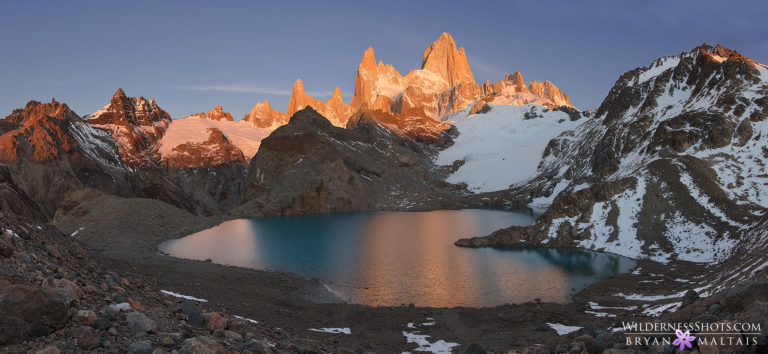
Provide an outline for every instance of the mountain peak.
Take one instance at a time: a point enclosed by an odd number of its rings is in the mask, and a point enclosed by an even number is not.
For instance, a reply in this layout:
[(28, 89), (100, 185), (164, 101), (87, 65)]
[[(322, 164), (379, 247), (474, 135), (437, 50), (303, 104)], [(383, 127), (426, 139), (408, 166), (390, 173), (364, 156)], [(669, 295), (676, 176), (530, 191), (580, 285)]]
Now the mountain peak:
[(457, 49), (455, 42), (451, 35), (447, 33), (444, 33), (425, 50), (421, 69), (430, 71), (439, 75), (452, 87), (461, 83), (470, 83), (475, 84), (474, 78), (469, 66), (464, 49)]
[(122, 88), (118, 88), (114, 95), (113, 94), (113, 99), (116, 98), (127, 98), (126, 94), (125, 93)]
[(268, 101), (264, 99), (264, 101), (256, 104), (249, 113), (242, 120), (247, 121), (258, 128), (273, 128), (287, 123), (289, 117), (285, 114), (277, 110), (273, 109)]
[(363, 57), (359, 66), (358, 72), (361, 69), (368, 69), (375, 68), (376, 66), (376, 62), (375, 55), (373, 47), (369, 47), (369, 48), (365, 50)]

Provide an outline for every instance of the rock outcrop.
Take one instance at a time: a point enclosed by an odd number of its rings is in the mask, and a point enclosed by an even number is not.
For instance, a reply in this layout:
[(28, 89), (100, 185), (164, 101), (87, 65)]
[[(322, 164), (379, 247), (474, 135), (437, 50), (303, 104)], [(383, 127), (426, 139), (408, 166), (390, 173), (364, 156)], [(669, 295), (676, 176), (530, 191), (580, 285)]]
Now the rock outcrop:
[(272, 108), (267, 100), (256, 104), (251, 110), (242, 120), (249, 122), (256, 127), (261, 128), (276, 128), (287, 123), (289, 119), (289, 116), (277, 110)]
[(355, 93), (349, 105), (354, 109), (374, 109), (410, 117), (417, 116), (439, 120), (480, 100), (502, 105), (522, 105), (531, 103), (553, 108), (565, 105), (571, 107), (570, 99), (550, 82), (531, 82), (530, 87), (526, 86), (520, 73), (509, 75), (502, 81), (492, 84), (488, 82), (481, 85), (476, 83), (463, 48), (457, 48), (453, 38), (445, 32), (441, 37), (429, 46), (424, 54), (421, 68), (402, 76), (391, 66), (381, 62), (377, 65), (373, 48), (368, 48), (365, 52), (357, 71)]
[(87, 117), (87, 123), (109, 131), (118, 143), (122, 160), (129, 166), (144, 167), (156, 165), (160, 158), (155, 146), (171, 122), (171, 116), (159, 107), (155, 101), (151, 99), (128, 97), (122, 89), (118, 89), (108, 104), (98, 111), (91, 114)]
[(460, 187), (444, 183), (443, 173), (432, 165), (431, 156), (437, 151), (433, 144), (427, 145), (395, 134), (373, 115), (365, 113), (348, 129), (337, 127), (309, 106), (294, 114), (288, 124), (279, 128), (263, 141), (260, 149), (251, 161), (244, 184), (244, 204), (233, 211), (237, 216), (276, 215), (354, 211), (380, 209), (402, 209), (411, 204), (418, 208), (433, 207), (455, 203), (464, 203), (471, 198)]
[(315, 99), (312, 95), (307, 94), (304, 90), (303, 82), (298, 78), (294, 85), (291, 97), (285, 114), (290, 117), (300, 110), (308, 106), (313, 108), (329, 120), (333, 124), (337, 126), (345, 126), (350, 112), (349, 106), (344, 103), (342, 98), (340, 89), (337, 87), (334, 91), (333, 96), (326, 102)]
[(202, 112), (193, 114), (194, 116), (198, 116), (204, 119), (214, 120), (219, 121), (223, 120), (228, 121), (233, 121), (233, 118), (230, 113), (223, 110), (223, 106), (215, 106), (214, 109), (208, 112)]

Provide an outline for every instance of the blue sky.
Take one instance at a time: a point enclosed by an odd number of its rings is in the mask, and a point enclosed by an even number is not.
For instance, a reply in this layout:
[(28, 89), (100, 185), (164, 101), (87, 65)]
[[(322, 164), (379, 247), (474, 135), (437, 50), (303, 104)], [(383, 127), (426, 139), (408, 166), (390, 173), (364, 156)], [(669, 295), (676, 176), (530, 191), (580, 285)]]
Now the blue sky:
[(499, 81), (505, 74), (519, 70), (529, 80), (550, 80), (568, 94), (577, 107), (584, 109), (597, 107), (620, 73), (649, 64), (654, 58), (689, 50), (703, 42), (723, 44), (761, 62), (768, 62), (768, 6), (767, 2), (663, 1), (379, 1), (283, 1), (271, 3), (248, 1), (23, 1), (0, 0), (0, 61), (0, 116), (5, 116), (31, 99), (49, 101), (52, 97), (68, 103), (79, 115), (90, 113), (104, 105), (119, 86), (129, 95), (152, 97), (175, 118), (221, 105), (239, 119), (256, 103), (267, 98), (276, 109), (285, 110), (294, 80), (301, 77), (307, 91), (326, 100), (337, 85), (348, 103), (354, 88), (355, 71), (365, 49), (373, 45), (377, 59), (394, 65), (402, 75), (420, 66), (424, 49), (443, 32), (451, 33), (459, 46), (465, 47), (476, 81)]

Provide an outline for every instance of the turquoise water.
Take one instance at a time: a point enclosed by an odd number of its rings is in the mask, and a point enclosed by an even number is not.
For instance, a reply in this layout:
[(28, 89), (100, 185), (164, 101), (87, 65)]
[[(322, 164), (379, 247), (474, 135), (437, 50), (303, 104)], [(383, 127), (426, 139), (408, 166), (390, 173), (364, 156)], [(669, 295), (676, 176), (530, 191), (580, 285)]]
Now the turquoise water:
[(418, 306), (447, 307), (461, 306), (478, 307), (532, 301), (538, 297), (543, 301), (566, 302), (573, 289), (577, 290), (615, 274), (627, 272), (635, 266), (634, 261), (619, 256), (567, 248), (552, 249), (528, 246), (497, 248), (459, 248), (452, 243), (460, 238), (485, 235), (506, 226), (531, 224), (537, 215), (528, 211), (468, 210), (443, 210), (426, 212), (365, 212), (233, 220), (186, 237), (161, 244), (160, 249), (176, 257), (201, 260), (210, 259), (216, 263), (244, 267), (285, 271), (319, 279), (350, 302), (383, 306), (413, 303)]

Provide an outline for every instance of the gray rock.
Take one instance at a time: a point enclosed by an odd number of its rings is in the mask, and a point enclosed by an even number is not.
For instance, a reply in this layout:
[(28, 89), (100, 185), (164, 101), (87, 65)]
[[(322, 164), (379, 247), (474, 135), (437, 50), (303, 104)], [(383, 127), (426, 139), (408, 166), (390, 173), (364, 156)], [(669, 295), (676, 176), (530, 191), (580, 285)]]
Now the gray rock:
[(270, 353), (272, 352), (272, 347), (266, 341), (260, 340), (249, 340), (245, 345), (244, 350), (249, 351), (255, 354)]
[(89, 327), (84, 326), (80, 326), (71, 330), (70, 334), (77, 342), (78, 348), (85, 350), (91, 350), (96, 348), (101, 345), (101, 341), (98, 332), (93, 329)]
[(94, 321), (91, 326), (96, 329), (99, 330), (106, 330), (113, 326), (113, 323), (111, 319), (105, 316), (101, 316)]
[(487, 353), (485, 349), (477, 343), (472, 343), (474, 344), (469, 345), (465, 351), (464, 353), (467, 354), (485, 354)]
[(194, 326), (201, 327), (204, 322), (203, 317), (199, 309), (195, 305), (188, 301), (182, 301), (173, 308), (172, 312), (180, 312), (187, 316), (187, 323)]
[(142, 313), (138, 312), (133, 312), (128, 314), (126, 318), (126, 326), (131, 330), (133, 334), (146, 333), (150, 333), (157, 332), (157, 324), (151, 319)]
[(697, 292), (693, 290), (689, 290), (683, 295), (682, 300), (681, 308), (683, 308), (689, 305), (693, 304), (693, 302), (699, 298), (699, 296)]
[(141, 340), (133, 343), (129, 345), (127, 349), (129, 353), (142, 354), (151, 354), (153, 350), (152, 346), (150, 342), (146, 340)]
[(44, 289), (17, 284), (3, 287), (0, 291), (0, 335), (0, 345), (9, 344), (23, 341), (30, 337), (34, 337), (46, 335), (56, 329), (61, 328), (65, 325), (68, 315), (68, 308), (65, 301), (53, 289)]

